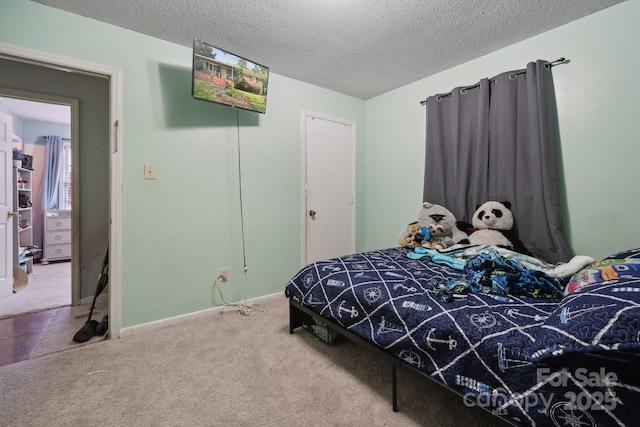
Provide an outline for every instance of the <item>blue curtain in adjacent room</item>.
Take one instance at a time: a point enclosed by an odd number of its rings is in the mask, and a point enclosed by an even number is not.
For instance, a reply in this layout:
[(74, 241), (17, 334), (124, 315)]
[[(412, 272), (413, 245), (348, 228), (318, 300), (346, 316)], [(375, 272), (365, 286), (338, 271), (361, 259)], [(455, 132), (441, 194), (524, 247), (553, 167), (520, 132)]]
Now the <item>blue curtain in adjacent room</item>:
[(503, 73), (491, 79), (483, 79), (477, 85), (456, 88), (450, 94), (430, 96), (427, 101), (427, 127), (424, 200), (445, 206), (460, 220), (470, 222), (477, 205), (489, 200), (511, 202), (519, 238), (535, 256), (552, 263), (568, 261), (569, 255), (563, 234), (559, 182), (559, 153), (557, 116), (551, 67), (548, 62), (539, 60), (528, 64), (526, 69)]
[(59, 136), (48, 136), (45, 138), (46, 146), (43, 182), (43, 210), (57, 209), (59, 201), (59, 192), (60, 174), (63, 155), (63, 139)]

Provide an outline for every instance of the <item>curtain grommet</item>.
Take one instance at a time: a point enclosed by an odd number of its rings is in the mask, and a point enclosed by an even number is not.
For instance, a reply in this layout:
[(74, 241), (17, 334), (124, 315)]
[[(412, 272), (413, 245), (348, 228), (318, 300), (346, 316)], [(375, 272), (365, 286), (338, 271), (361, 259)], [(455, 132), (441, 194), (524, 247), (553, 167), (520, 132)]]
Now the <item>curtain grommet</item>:
[(438, 102), (442, 101), (443, 97), (441, 95), (437, 95), (435, 98), (436, 101)]
[(460, 88), (460, 93), (461, 95), (465, 95), (467, 93), (467, 89), (466, 88), (462, 88), (461, 90)]
[(513, 73), (511, 74), (509, 74), (509, 78), (510, 80), (514, 80), (517, 79), (517, 74)]

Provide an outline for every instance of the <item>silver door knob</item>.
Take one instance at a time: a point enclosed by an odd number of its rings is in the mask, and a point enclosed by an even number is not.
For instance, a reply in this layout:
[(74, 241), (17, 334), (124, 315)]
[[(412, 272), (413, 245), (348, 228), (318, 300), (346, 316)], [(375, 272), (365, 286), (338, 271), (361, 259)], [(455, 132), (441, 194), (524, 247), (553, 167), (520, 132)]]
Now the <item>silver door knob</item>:
[(316, 211), (312, 210), (311, 211), (310, 209), (309, 214), (311, 217), (315, 217), (316, 213)]

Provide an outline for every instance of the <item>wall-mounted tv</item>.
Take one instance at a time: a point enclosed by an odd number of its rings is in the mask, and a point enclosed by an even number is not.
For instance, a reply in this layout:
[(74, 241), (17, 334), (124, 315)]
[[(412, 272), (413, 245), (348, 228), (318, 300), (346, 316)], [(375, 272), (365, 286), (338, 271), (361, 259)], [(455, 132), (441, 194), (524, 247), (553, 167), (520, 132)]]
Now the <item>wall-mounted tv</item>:
[(213, 102), (260, 113), (266, 113), (267, 91), (269, 72), (269, 68), (223, 50), (198, 40), (194, 39), (193, 46), (192, 91), (192, 97), (196, 99)]

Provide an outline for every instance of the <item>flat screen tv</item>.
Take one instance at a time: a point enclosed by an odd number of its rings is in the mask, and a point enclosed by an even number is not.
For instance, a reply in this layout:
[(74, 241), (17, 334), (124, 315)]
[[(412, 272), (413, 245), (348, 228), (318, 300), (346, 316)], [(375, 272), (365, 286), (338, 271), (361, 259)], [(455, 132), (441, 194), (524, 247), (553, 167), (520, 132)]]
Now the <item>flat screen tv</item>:
[(208, 101), (264, 114), (266, 113), (267, 91), (269, 72), (269, 68), (261, 65), (198, 40), (194, 39), (193, 45), (192, 92), (192, 97), (199, 100)]

